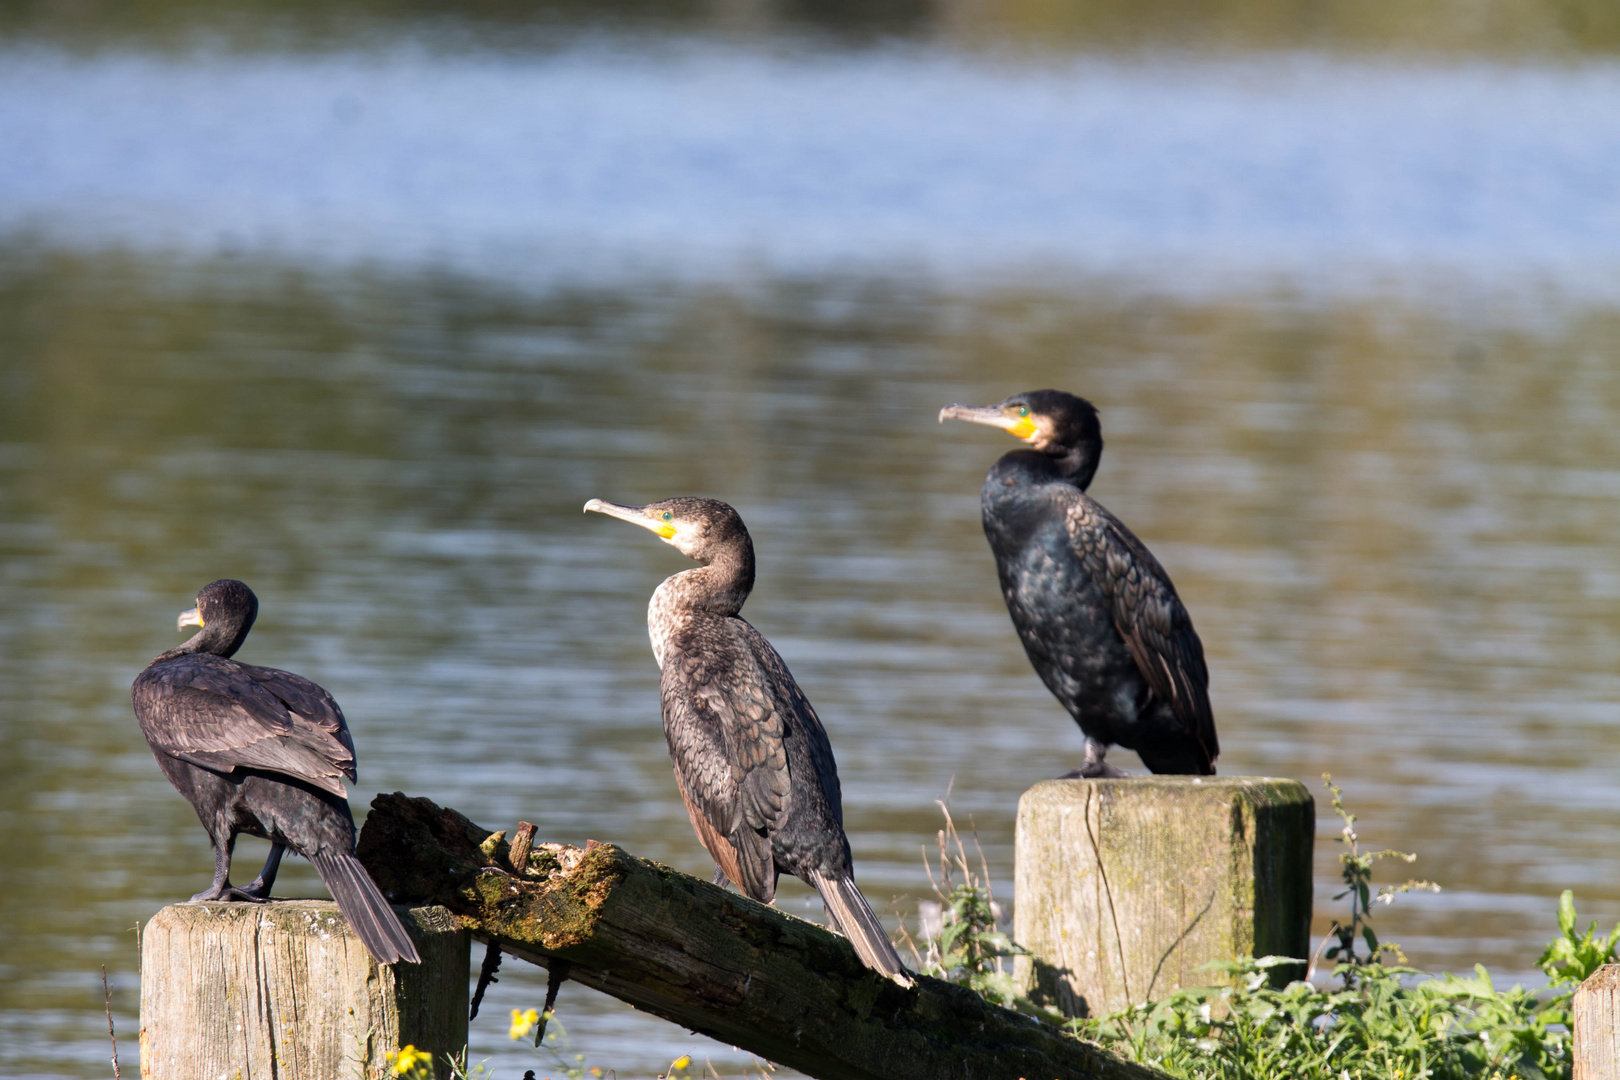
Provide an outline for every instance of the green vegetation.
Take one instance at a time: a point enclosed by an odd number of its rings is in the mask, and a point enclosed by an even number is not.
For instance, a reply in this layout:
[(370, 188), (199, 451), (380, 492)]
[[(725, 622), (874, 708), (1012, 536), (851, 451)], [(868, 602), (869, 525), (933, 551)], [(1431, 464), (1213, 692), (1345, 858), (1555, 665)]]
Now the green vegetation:
[[(1325, 785), (1332, 794), (1332, 808), (1343, 823), (1338, 841), (1345, 847), (1340, 855), (1341, 876), (1346, 888), (1332, 898), (1337, 901), (1349, 897), (1351, 902), (1349, 923), (1333, 922), (1328, 935), (1335, 943), (1326, 949), (1325, 958), (1339, 961), (1348, 981), (1354, 967), (1360, 963), (1356, 955), (1356, 945), (1358, 938), (1366, 944), (1369, 961), (1376, 961), (1383, 952), (1391, 951), (1399, 955), (1399, 949), (1381, 945), (1370, 924), (1371, 903), (1390, 904), (1398, 894), (1415, 890), (1440, 892), (1440, 886), (1432, 882), (1413, 879), (1399, 885), (1381, 887), (1375, 897), (1371, 893), (1372, 870), (1383, 859), (1393, 858), (1408, 863), (1415, 861), (1416, 854), (1390, 849), (1362, 854), (1354, 827), (1356, 819), (1344, 806), (1341, 789), (1332, 783), (1331, 774), (1322, 774)], [(1314, 958), (1305, 975), (1308, 981), (1315, 967)]]
[(1233, 986), (1178, 991), (1165, 999), (1096, 1020), (1075, 1023), (1076, 1032), (1178, 1077), (1242, 1080), (1356, 1080), (1568, 1077), (1572, 1071), (1568, 1005), (1575, 986), (1553, 987), (1545, 1000), (1519, 987), (1499, 991), (1481, 965), (1472, 979), (1446, 975), (1430, 979), (1415, 968), (1371, 962), (1341, 963), (1334, 974), (1342, 986), (1323, 988), (1301, 981), (1276, 990), (1269, 985), (1269, 969), (1290, 959), (1271, 957), (1222, 965), (1237, 980)]
[(975, 840), (980, 872), (975, 873), (945, 801), (937, 800), (946, 824), (937, 834), (938, 871), (924, 852), (924, 864), (939, 900), (918, 905), (922, 911), (921, 945), (901, 926), (902, 942), (911, 951), (913, 968), (920, 973), (967, 986), (999, 1005), (1041, 1015), (1042, 1011), (1017, 990), (1009, 965), (1013, 957), (1024, 952), (998, 925), (1003, 915), (991, 892), (987, 863)]
[[(1572, 892), (1563, 892), (1558, 913), (1559, 932), (1537, 961), (1552, 982), (1544, 990), (1498, 989), (1483, 966), (1476, 965), (1473, 977), (1434, 976), (1407, 965), (1398, 945), (1380, 942), (1370, 923), (1372, 908), (1410, 890), (1438, 890), (1432, 882), (1412, 880), (1373, 891), (1372, 873), (1383, 859), (1411, 862), (1415, 856), (1399, 851), (1363, 852), (1339, 788), (1324, 776), (1341, 822), (1341, 872), (1345, 887), (1334, 899), (1350, 901), (1347, 919), (1334, 921), (1318, 953), (1336, 964), (1325, 987), (1306, 980), (1273, 986), (1274, 968), (1299, 964), (1299, 958), (1273, 957), (1240, 960), (1215, 967), (1230, 985), (1181, 989), (1164, 998), (1099, 1018), (1071, 1021), (1046, 1012), (1076, 1035), (1178, 1077), (1200, 1080), (1547, 1080), (1571, 1077), (1571, 1005), (1575, 988), (1593, 972), (1615, 958), (1620, 924), (1606, 935), (1578, 931)], [(997, 925), (998, 914), (982, 862), (975, 875), (947, 810), (946, 827), (939, 832), (940, 872), (934, 880), (940, 918), (931, 927), (932, 904), (923, 910), (924, 948), (911, 944), (918, 970), (973, 988), (1004, 1005), (1039, 1014), (1044, 1011), (1019, 994), (1006, 962), (1022, 950)]]

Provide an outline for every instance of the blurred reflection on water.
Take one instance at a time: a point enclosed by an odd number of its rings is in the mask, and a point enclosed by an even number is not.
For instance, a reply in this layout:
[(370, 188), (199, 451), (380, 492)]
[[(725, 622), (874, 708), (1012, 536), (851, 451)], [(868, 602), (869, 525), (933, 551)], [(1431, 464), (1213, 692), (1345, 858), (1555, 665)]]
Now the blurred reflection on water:
[[(1094, 492), (1143, 536), (1172, 572), (1209, 650), (1226, 772), (1340, 778), (1372, 844), (1410, 847), (1447, 891), (1379, 914), (1382, 931), (1423, 966), (1525, 974), (1552, 927), (1553, 896), (1574, 886), (1586, 917), (1617, 916), (1620, 527), (1620, 208), (1615, 65), (1409, 67), (1346, 60), (985, 62), (919, 49), (798, 52), (608, 41), (549, 55), (437, 54), (398, 45), (324, 54), (65, 52), (72, 20), (24, 5), (0, 20), (35, 41), (0, 53), (0, 745), (9, 787), (0, 814), (0, 1056), (10, 1075), (106, 1075), (97, 966), (111, 971), (126, 1067), (135, 1060), (135, 922), (202, 887), (211, 866), (201, 829), (152, 764), (129, 710), (126, 687), (206, 580), (244, 577), (265, 604), (245, 659), (297, 669), (333, 689), (358, 736), (361, 786), (430, 795), (495, 828), (530, 819), (552, 840), (604, 839), (706, 876), (667, 767), (644, 623), (646, 596), (681, 558), (579, 510), (584, 501), (708, 493), (738, 505), (759, 545), (760, 585), (748, 607), (818, 705), (838, 752), (860, 881), (891, 918), (912, 912), (941, 795), (974, 821), (1005, 896), (1017, 794), (1079, 754), (1079, 735), (1029, 670), (1002, 611), (976, 513), (980, 477), (1006, 445), (991, 432), (935, 425), (938, 406), (1055, 384), (1096, 400), (1109, 444)], [(685, 1051), (735, 1074), (747, 1059), (569, 986), (562, 1015), (592, 1063), (650, 1075)], [(510, 964), (472, 1048), (513, 1077), (528, 1063), (499, 1030), (505, 1009), (536, 1004), (540, 981)], [(130, 6), (132, 40), (209, 22), (187, 4)], [(887, 7), (920, 40), (950, 39), (966, 7)], [(422, 19), (427, 9), (379, 4), (338, 7), (333, 19)], [(721, 17), (698, 5), (623, 20), (708, 28)], [(1243, 0), (1230, 0), (1224, 37), (1250, 44)], [(1016, 5), (989, 5), (985, 18), (1049, 25)], [(782, 5), (767, 20), (812, 22), (828, 9)], [(288, 894), (320, 888), (300, 862), (285, 872)], [(1597, 8), (1579, 50), (1609, 48)], [(784, 905), (812, 913), (805, 888), (784, 884)], [(313, 36), (343, 37), (305, 12)]]
[[(553, 839), (600, 838), (706, 875), (667, 770), (643, 618), (647, 594), (680, 558), (579, 513), (589, 495), (640, 501), (680, 491), (722, 495), (740, 506), (760, 546), (761, 583), (747, 613), (777, 642), (822, 712), (838, 750), (862, 886), (894, 916), (926, 889), (917, 851), (937, 827), (936, 796), (975, 819), (998, 881), (1010, 892), (1012, 811), (1019, 792), (1080, 751), (1074, 728), (1033, 677), (1008, 628), (977, 521), (976, 491), (997, 439), (935, 425), (937, 405), (1041, 385), (1074, 387), (1101, 403), (1108, 446), (1095, 492), (1146, 537), (1173, 572), (1209, 647), (1227, 772), (1341, 778), (1373, 844), (1410, 846), (1447, 890), (1379, 916), (1420, 965), (1525, 972), (1551, 925), (1552, 896), (1571, 885), (1592, 917), (1620, 915), (1612, 856), (1617, 830), (1620, 466), (1614, 308), (1564, 309), (1533, 327), (1383, 296), (1310, 307), (1274, 295), (1179, 301), (1098, 283), (1081, 293), (1007, 287), (958, 296), (871, 278), (520, 294), (450, 276), (316, 276), (261, 263), (171, 264), (149, 259), (38, 254), (13, 261), (0, 286), (0, 522), (0, 735), (9, 786), (0, 827), (0, 1056), (24, 1072), (103, 1075), (96, 965), (112, 970), (127, 1056), (134, 1056), (135, 922), (207, 880), (203, 833), (152, 765), (126, 704), (132, 673), (175, 639), (172, 617), (207, 579), (233, 573), (253, 582), (265, 606), (246, 657), (303, 671), (331, 688), (346, 707), (361, 750), (361, 793), (400, 788), (448, 802), (495, 828), (524, 817)], [(688, 1048), (737, 1064), (738, 1057), (571, 987), (563, 1002), (592, 1061), (651, 1072)], [(534, 977), (513, 969), (494, 1000), (496, 1018), (540, 992)], [(510, 1076), (520, 1062), (492, 1021), (477, 1036)], [(319, 889), (299, 862), (287, 890)]]
[(564, 287), (640, 274), (684, 280), (776, 275), (925, 275), (960, 285), (994, 277), (1129, 275), (1184, 292), (1230, 287), (1233, 276), (1288, 281), (1291, 290), (1344, 290), (1398, 274), (1503, 291), (1546, 279), (1564, 291), (1620, 299), (1620, 61), (1565, 68), (1478, 64), (1431, 68), (1308, 57), (1056, 61), (1021, 65), (922, 51), (771, 53), (687, 41), (635, 49), (615, 40), (548, 55), (434, 54), (397, 46), (354, 55), (68, 55), (43, 48), (0, 51), (0, 230), (83, 251), (123, 245), (206, 256), (269, 252), (304, 266), (407, 263)]
[(0, 8), (0, 31), (88, 48), (112, 42), (169, 48), (225, 44), (240, 48), (334, 48), (412, 34), (443, 43), (524, 49), (554, 47), (557, 39), (604, 33), (649, 35), (696, 33), (752, 42), (810, 38), (844, 46), (896, 41), (960, 48), (1104, 49), (1177, 48), (1232, 50), (1288, 49), (1522, 56), (1587, 55), (1620, 51), (1620, 10), (1608, 0), (1293, 0), (1206, 0), (1196, 5), (1174, 0), (1067, 0), (722, 0), (466, 0), (452, 5), (436, 0), (20, 0)]

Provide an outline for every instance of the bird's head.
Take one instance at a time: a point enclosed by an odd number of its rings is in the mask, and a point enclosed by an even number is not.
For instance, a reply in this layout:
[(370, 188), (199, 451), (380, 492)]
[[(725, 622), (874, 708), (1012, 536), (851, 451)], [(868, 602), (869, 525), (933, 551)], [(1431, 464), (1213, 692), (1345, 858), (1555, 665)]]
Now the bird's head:
[(1087, 400), (1059, 390), (1035, 390), (1014, 395), (995, 405), (985, 406), (949, 405), (941, 409), (938, 420), (957, 419), (1001, 428), (1042, 452), (1059, 452), (1088, 441), (1101, 442), (1100, 425), (1096, 408)]
[(594, 498), (585, 504), (584, 511), (603, 513), (646, 528), (688, 557), (705, 564), (711, 562), (722, 548), (741, 546), (752, 550), (748, 532), (736, 510), (728, 504), (717, 500), (695, 497), (676, 497), (637, 507), (620, 505)]
[(1095, 471), (1103, 445), (1097, 409), (1087, 400), (1063, 391), (1047, 389), (1016, 394), (995, 405), (973, 406), (954, 404), (941, 408), (939, 422), (954, 419), (1001, 428), (1041, 452), (1053, 457), (1073, 459), (1069, 471), (1080, 488), (1086, 487)]
[(187, 644), (187, 651), (212, 653), (227, 657), (233, 655), (241, 646), (256, 619), (258, 603), (255, 593), (244, 583), (234, 579), (221, 579), (206, 585), (197, 595), (195, 607), (179, 614), (177, 630), (196, 625), (200, 630)]

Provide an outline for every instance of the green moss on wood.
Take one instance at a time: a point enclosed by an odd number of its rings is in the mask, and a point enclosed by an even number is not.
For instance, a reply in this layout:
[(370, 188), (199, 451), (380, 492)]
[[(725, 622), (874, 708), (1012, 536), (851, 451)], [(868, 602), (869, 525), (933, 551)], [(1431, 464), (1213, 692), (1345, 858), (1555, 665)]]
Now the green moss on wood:
[(533, 850), (529, 856), (527, 866), (528, 872), (539, 876), (548, 876), (553, 873), (561, 870), (561, 865), (556, 855), (548, 850)]
[(490, 834), (479, 844), (479, 849), (488, 863), (499, 865), (509, 865), (510, 846), (506, 839), (506, 830), (500, 830)]
[(434, 894), (476, 935), (535, 962), (570, 961), (570, 978), (689, 1028), (815, 1076), (853, 1080), (965, 1080), (986, 1077), (1093, 1077), (1099, 1080), (1149, 1080), (1158, 1074), (1062, 1036), (1046, 1025), (994, 1005), (970, 990), (924, 977), (905, 987), (865, 969), (848, 941), (817, 925), (605, 844), (588, 850), (537, 844), (528, 874), (516, 875), (493, 863), (491, 833), (452, 811), (398, 793), (377, 797), (361, 838), (361, 857), (383, 886), (404, 895)]

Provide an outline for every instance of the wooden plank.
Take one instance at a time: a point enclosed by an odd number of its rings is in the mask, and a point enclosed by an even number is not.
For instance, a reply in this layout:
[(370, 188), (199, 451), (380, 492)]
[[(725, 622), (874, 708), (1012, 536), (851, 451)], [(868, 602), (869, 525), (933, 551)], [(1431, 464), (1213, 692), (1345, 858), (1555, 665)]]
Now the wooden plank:
[(141, 1075), (152, 1080), (217, 1080), (222, 1077), (284, 1078), (288, 1080), (345, 1077), (379, 1080), (389, 1075), (386, 1053), (409, 1044), (434, 1054), (441, 1078), (451, 1075), (442, 1055), (463, 1053), (467, 1039), (469, 935), (442, 907), (416, 908), (400, 915), (424, 962), (377, 965), (330, 900), (279, 900), (266, 903), (184, 903), (163, 908), (145, 925), (141, 950)]
[(1609, 964), (1600, 968), (1585, 980), (1576, 991), (1573, 1001), (1574, 1080), (1620, 1080), (1620, 964)]
[(865, 969), (847, 941), (822, 927), (605, 844), (586, 850), (539, 844), (514, 874), (505, 841), (452, 810), (397, 793), (377, 796), (362, 832), (358, 854), (385, 893), (400, 900), (441, 904), (458, 914), (475, 935), (535, 963), (569, 962), (568, 977), (688, 1028), (826, 1080), (983, 1080), (989, 1078), (1148, 1080), (1161, 1074), (1070, 1038), (1043, 1022), (991, 1004), (967, 989), (922, 976), (906, 987)]
[[(1314, 800), (1299, 781), (1246, 777), (1143, 776), (1124, 778), (1044, 781), (1020, 799), (1016, 835), (1014, 939), (1033, 954), (1015, 963), (1015, 975), (1031, 997), (1073, 1016), (1098, 1015), (1161, 997), (1180, 987), (1220, 984), (1221, 973), (1200, 969), (1212, 962), (1270, 955), (1308, 957), (1315, 819)], [(1300, 970), (1278, 969), (1279, 977), (1299, 977)]]

